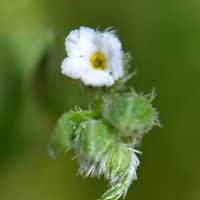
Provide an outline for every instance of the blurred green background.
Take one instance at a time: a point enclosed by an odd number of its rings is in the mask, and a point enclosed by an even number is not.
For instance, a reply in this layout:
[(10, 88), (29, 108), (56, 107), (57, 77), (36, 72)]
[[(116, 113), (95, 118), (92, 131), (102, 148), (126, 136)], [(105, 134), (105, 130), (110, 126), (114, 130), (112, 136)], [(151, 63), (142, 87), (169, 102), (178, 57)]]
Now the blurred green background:
[(125, 50), (129, 50), (133, 55), (133, 67), (138, 73), (130, 83), (138, 91), (150, 92), (154, 85), (157, 90), (157, 97), (154, 104), (160, 112), (160, 119), (164, 128), (154, 128), (149, 135), (145, 136), (141, 149), (143, 153), (140, 157), (141, 164), (138, 170), (138, 179), (130, 188), (126, 199), (149, 200), (200, 200), (200, 105), (200, 55), (200, 1), (196, 0), (122, 0), (101, 1), (91, 0), (78, 1), (74, 0), (0, 0), (0, 200), (7, 200), (96, 200), (106, 189), (106, 181), (89, 178), (85, 180), (77, 176), (78, 166), (76, 162), (71, 160), (73, 156), (73, 152), (61, 156), (56, 160), (51, 160), (48, 155), (47, 148), (51, 133), (59, 115), (73, 106), (78, 105), (85, 109), (88, 100), (86, 95), (79, 87), (77, 83), (61, 75), (60, 68), (61, 61), (65, 57), (64, 40), (69, 31), (82, 25), (103, 29), (111, 26), (117, 29)]

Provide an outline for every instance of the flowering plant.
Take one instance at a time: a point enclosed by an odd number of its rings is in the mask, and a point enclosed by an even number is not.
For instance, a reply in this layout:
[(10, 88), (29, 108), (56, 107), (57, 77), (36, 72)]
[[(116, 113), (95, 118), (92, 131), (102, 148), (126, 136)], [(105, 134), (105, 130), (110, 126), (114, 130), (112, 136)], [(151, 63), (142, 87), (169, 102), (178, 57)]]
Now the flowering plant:
[(76, 157), (80, 164), (79, 173), (86, 176), (97, 176), (104, 175), (105, 178), (110, 181), (110, 189), (102, 195), (101, 200), (116, 200), (126, 195), (127, 191), (133, 180), (137, 179), (136, 171), (139, 164), (139, 160), (136, 154), (141, 152), (135, 149), (141, 141), (142, 137), (146, 133), (155, 125), (159, 125), (157, 110), (151, 104), (155, 96), (154, 92), (148, 95), (139, 94), (133, 89), (127, 89), (126, 83), (132, 76), (129, 71), (131, 55), (123, 52), (120, 42), (114, 31), (108, 29), (103, 32), (86, 27), (80, 27), (79, 29), (71, 31), (66, 38), (65, 46), (68, 56), (62, 63), (62, 73), (74, 79), (79, 79), (86, 89), (91, 89), (94, 93), (88, 110), (84, 110), (77, 108), (71, 110), (60, 117), (54, 132), (49, 148), (50, 155), (54, 157), (60, 152), (65, 152), (71, 149), (75, 149)]

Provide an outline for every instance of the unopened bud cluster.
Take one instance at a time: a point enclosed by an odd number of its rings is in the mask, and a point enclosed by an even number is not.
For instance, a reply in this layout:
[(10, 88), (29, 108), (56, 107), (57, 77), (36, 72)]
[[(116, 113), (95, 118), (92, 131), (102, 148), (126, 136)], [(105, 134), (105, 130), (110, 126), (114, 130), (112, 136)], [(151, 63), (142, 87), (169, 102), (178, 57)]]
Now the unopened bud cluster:
[(54, 156), (58, 153), (63, 151), (64, 152), (70, 149), (75, 149), (80, 165), (80, 173), (87, 176), (98, 176), (103, 175), (111, 182), (111, 188), (102, 196), (102, 200), (110, 199), (111, 195), (115, 200), (126, 194), (128, 188), (133, 180), (136, 179), (136, 171), (139, 161), (136, 155), (135, 145), (135, 141), (149, 131), (152, 127), (158, 123), (156, 110), (152, 106), (150, 97), (138, 94), (134, 91), (131, 92), (122, 94), (123, 95), (117, 94), (107, 97), (102, 101), (101, 112), (95, 113), (95, 111), (73, 110), (63, 114), (58, 121), (57, 128), (56, 126), (50, 147), (50, 155)]

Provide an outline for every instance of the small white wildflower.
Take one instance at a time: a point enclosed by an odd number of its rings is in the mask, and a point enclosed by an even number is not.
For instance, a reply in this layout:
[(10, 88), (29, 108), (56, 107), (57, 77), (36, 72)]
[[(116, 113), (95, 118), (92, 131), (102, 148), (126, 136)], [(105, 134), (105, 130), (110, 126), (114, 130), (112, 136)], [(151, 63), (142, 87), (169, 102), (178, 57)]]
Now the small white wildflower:
[(71, 31), (66, 38), (65, 44), (68, 57), (63, 60), (62, 65), (62, 73), (74, 79), (80, 79), (84, 84), (96, 87), (109, 86), (113, 85), (115, 81), (124, 75), (123, 63), (122, 59), (123, 55), (121, 48), (121, 43), (118, 38), (113, 31), (108, 31), (102, 32), (86, 27), (79, 27), (81, 28)]

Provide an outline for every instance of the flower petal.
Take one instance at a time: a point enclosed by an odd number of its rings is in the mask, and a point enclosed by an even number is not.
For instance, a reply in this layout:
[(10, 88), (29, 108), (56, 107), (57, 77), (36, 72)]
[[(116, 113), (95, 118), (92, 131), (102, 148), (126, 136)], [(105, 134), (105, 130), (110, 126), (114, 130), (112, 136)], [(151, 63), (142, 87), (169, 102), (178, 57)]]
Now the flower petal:
[(96, 38), (95, 43), (106, 56), (107, 58), (108, 71), (110, 71), (114, 79), (115, 80), (116, 80), (124, 75), (123, 63), (122, 56), (123, 58), (123, 53), (121, 49), (121, 43), (120, 41), (113, 31), (107, 31), (99, 34), (99, 37)]
[(68, 56), (76, 56), (74, 57), (83, 56), (89, 56), (93, 53), (92, 52), (96, 51), (96, 47), (93, 42), (94, 39), (96, 35), (96, 31), (90, 28), (86, 27), (80, 27), (80, 29), (78, 29), (71, 31), (69, 35), (66, 37), (65, 44), (66, 50), (68, 54)]
[(82, 77), (84, 73), (85, 74), (88, 69), (89, 65), (87, 60), (85, 58), (81, 57), (74, 58), (68, 57), (64, 59), (61, 66), (62, 72), (64, 74), (72, 78), (76, 79), (81, 78), (81, 75)]
[(113, 85), (114, 81), (113, 77), (107, 72), (99, 70), (90, 70), (82, 76), (81, 79), (85, 85), (90, 85), (96, 87), (109, 86)]

